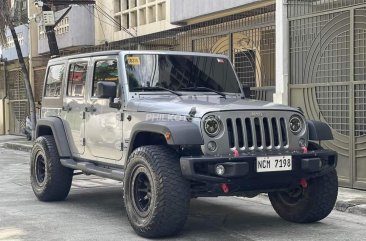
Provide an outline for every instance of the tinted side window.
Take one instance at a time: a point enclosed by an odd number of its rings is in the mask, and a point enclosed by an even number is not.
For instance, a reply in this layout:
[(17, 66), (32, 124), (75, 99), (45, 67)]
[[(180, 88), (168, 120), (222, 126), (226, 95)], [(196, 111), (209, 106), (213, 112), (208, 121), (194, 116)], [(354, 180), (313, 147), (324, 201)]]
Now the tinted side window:
[(117, 61), (115, 60), (100, 60), (102, 61), (98, 61), (95, 63), (94, 72), (93, 82), (92, 95), (94, 97), (96, 97), (97, 82), (102, 81), (114, 82), (118, 85), (118, 72)]
[(88, 63), (86, 62), (82, 62), (78, 63), (74, 63), (70, 64), (70, 66), (68, 76), (67, 96), (78, 97), (83, 97), (85, 92), (85, 87), (87, 71), (87, 67)]
[(61, 89), (64, 72), (64, 66), (65, 65), (62, 64), (58, 65), (50, 66), (48, 72), (45, 85), (45, 91), (44, 96), (47, 97), (59, 97), (61, 94)]

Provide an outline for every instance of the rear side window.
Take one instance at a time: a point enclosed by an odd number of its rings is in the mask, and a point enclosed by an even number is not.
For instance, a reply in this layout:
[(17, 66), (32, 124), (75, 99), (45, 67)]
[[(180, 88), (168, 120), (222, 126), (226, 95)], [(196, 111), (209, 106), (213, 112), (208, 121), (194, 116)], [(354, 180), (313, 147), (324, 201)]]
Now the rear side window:
[(48, 72), (45, 85), (45, 91), (44, 96), (47, 97), (59, 97), (61, 94), (61, 90), (62, 82), (64, 74), (64, 68), (65, 68), (64, 64), (62, 64), (58, 65), (50, 66)]
[(85, 87), (87, 71), (87, 67), (88, 63), (86, 62), (82, 62), (78, 63), (74, 63), (70, 64), (70, 66), (68, 76), (67, 96), (76, 97), (83, 97), (85, 93)]

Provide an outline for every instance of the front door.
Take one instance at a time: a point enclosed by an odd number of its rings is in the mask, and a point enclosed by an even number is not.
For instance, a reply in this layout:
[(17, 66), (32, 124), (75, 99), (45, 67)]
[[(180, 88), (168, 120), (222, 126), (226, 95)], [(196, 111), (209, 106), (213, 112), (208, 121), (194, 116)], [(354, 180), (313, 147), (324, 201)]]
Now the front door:
[[(87, 105), (86, 120), (86, 145), (88, 158), (99, 161), (112, 162), (118, 161), (122, 159), (121, 142), (122, 144), (122, 122), (120, 112), (118, 109), (109, 107), (110, 100), (97, 98), (96, 91), (98, 81), (106, 81), (115, 82), (119, 86), (118, 64), (117, 56), (105, 56), (103, 57), (97, 57), (93, 59), (93, 73), (92, 80), (90, 83)], [(118, 92), (115, 96), (119, 96)]]
[(69, 137), (69, 142), (73, 156), (78, 157), (84, 153), (85, 139), (85, 120), (84, 111), (86, 104), (85, 99), (86, 81), (88, 78), (88, 70), (89, 58), (84, 59), (79, 59), (76, 61), (70, 61), (68, 67), (68, 71), (67, 82), (62, 111), (62, 118), (66, 120), (65, 123), (65, 128)]

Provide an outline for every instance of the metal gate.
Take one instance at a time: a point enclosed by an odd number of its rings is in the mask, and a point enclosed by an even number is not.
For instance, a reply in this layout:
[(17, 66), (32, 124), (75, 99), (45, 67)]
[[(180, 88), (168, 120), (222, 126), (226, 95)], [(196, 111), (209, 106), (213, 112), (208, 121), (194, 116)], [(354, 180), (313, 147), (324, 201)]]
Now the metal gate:
[(322, 142), (321, 145), (337, 151), (339, 155), (338, 168), (339, 179), (342, 186), (366, 189), (366, 4), (366, 0), (312, 1), (289, 0), (290, 48), (290, 105), (302, 107), (308, 118), (324, 121), (332, 128), (335, 140)]
[(22, 130), (25, 126), (26, 116), (30, 115), (29, 114), (29, 104), (27, 99), (25, 87), (23, 77), (21, 70), (17, 69), (18, 70), (12, 70), (8, 72), (8, 89), (7, 87), (9, 102), (10, 117), (9, 120), (9, 133), (18, 135), (21, 134)]

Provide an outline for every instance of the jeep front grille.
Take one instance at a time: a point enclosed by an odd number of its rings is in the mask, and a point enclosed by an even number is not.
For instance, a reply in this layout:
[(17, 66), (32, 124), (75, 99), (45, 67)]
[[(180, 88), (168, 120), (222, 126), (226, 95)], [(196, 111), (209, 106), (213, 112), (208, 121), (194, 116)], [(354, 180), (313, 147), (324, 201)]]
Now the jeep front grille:
[(229, 147), (232, 148), (236, 147), (237, 149), (246, 150), (269, 149), (288, 149), (288, 143), (287, 128), (285, 118), (265, 117), (254, 117), (252, 118), (227, 118), (226, 123), (227, 131), (228, 135)]

